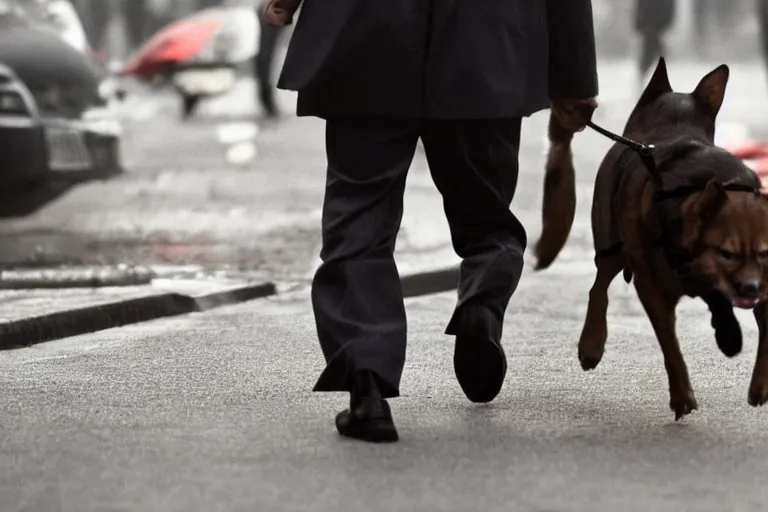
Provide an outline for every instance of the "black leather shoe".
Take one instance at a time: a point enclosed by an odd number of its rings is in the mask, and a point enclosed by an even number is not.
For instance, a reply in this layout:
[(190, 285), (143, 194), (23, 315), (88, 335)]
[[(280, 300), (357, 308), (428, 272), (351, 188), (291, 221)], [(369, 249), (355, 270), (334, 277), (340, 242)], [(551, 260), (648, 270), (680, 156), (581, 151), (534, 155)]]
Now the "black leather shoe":
[(507, 366), (506, 356), (500, 342), (501, 336), (501, 323), (488, 308), (476, 305), (468, 305), (462, 309), (456, 331), (456, 338), (454, 356), (454, 367), (457, 379), (463, 391), (469, 400), (476, 403), (488, 403), (495, 399), (502, 387), (506, 376)]
[(398, 441), (399, 437), (393, 421), (390, 408), (387, 402), (382, 399), (363, 399), (356, 407), (342, 411), (336, 417), (336, 427), (340, 435), (347, 437), (374, 443), (389, 443)]
[(374, 443), (385, 443), (396, 442), (399, 438), (393, 420), (389, 404), (381, 397), (374, 374), (368, 371), (359, 371), (352, 378), (350, 408), (343, 411), (336, 416), (336, 427), (340, 435), (347, 437)]

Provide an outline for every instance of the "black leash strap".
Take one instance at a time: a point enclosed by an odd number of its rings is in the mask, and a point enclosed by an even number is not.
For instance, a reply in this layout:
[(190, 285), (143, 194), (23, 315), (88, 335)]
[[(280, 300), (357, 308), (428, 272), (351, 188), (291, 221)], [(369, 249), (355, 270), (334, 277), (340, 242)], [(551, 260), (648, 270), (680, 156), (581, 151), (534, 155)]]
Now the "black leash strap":
[(661, 176), (658, 172), (652, 152), (655, 147), (653, 144), (648, 144), (642, 143), (629, 139), (605, 129), (590, 121), (586, 125), (602, 135), (635, 151), (639, 156), (642, 162), (649, 172), (655, 184), (659, 189), (663, 188)]

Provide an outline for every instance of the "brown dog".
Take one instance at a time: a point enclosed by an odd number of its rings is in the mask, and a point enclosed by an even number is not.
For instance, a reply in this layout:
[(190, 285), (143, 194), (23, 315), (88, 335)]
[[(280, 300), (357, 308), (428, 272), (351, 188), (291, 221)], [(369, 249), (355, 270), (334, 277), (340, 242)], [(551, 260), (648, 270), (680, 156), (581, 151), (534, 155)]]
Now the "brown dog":
[[(676, 420), (698, 408), (675, 332), (675, 309), (682, 296), (700, 297), (709, 305), (718, 345), (727, 356), (735, 356), (741, 349), (741, 330), (733, 314), (733, 307), (753, 309), (759, 328), (759, 347), (748, 398), (753, 407), (768, 402), (768, 306), (763, 301), (768, 298), (768, 201), (759, 193), (760, 180), (742, 161), (714, 145), (715, 121), (723, 100), (730, 70), (723, 64), (704, 77), (691, 94), (673, 93), (662, 58), (625, 127), (624, 137), (654, 145), (650, 165), (621, 143), (613, 146), (604, 159), (596, 177), (592, 210), (592, 226), (597, 274), (589, 295), (589, 303), (578, 351), (581, 364), (585, 370), (595, 369), (603, 356), (607, 334), (606, 315), (608, 303), (607, 287), (622, 270), (628, 283), (634, 278), (634, 285), (661, 346), (669, 382), (670, 402)], [(570, 148), (571, 133), (550, 116), (551, 145), (544, 191), (544, 231), (536, 249), (540, 269), (552, 263), (565, 243), (573, 221), (574, 174)]]

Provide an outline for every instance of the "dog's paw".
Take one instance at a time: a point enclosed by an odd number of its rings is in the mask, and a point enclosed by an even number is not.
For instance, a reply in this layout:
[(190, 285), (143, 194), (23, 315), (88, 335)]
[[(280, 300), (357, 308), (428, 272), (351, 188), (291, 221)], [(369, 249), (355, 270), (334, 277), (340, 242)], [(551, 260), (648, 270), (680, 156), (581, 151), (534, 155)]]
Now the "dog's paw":
[(762, 406), (768, 402), (768, 379), (764, 378), (752, 382), (749, 389), (748, 400), (749, 404), (754, 407)]
[(604, 352), (602, 349), (586, 344), (581, 344), (580, 342), (578, 355), (581, 366), (584, 371), (587, 371), (595, 369), (601, 361)]
[(604, 354), (606, 340), (607, 336), (606, 327), (604, 322), (592, 322), (586, 321), (578, 343), (578, 356), (582, 369), (586, 371), (595, 369), (601, 361)]
[(717, 345), (723, 354), (730, 358), (734, 357), (741, 352), (743, 343), (743, 337), (740, 325), (734, 314), (732, 307), (722, 307), (716, 308), (710, 305), (712, 313), (711, 324), (715, 331), (715, 337)]
[(672, 394), (670, 401), (670, 407), (675, 413), (675, 421), (679, 420), (684, 416), (689, 414), (693, 411), (698, 409), (697, 401), (692, 390), (687, 391), (689, 392), (678, 394), (679, 395)]
[(735, 323), (727, 326), (718, 326), (715, 331), (715, 337), (717, 345), (725, 356), (730, 358), (734, 357), (740, 353), (742, 349), (743, 341), (742, 333), (739, 324)]

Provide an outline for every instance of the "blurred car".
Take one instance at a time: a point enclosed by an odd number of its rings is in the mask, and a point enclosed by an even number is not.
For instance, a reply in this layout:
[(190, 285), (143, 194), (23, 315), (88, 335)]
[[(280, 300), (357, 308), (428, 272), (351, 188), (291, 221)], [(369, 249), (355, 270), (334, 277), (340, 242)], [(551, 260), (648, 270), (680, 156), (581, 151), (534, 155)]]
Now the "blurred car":
[(71, 30), (73, 10), (62, 16), (61, 0), (54, 0), (55, 12), (48, 11), (48, 2), (9, 0), (0, 0), (0, 158), (4, 163), (0, 178), (4, 190), (60, 178), (72, 180), (109, 177), (121, 171), (119, 152), (121, 125), (109, 101), (100, 94), (98, 74), (77, 32)]
[(226, 93), (234, 86), (237, 78), (236, 67), (256, 57), (259, 50), (260, 25), (254, 9), (237, 5), (225, 5), (218, 7), (211, 7), (195, 12), (164, 27), (138, 49), (123, 68), (122, 74), (136, 77), (147, 82), (158, 81), (170, 83), (181, 97), (184, 116), (190, 117), (201, 100)]

